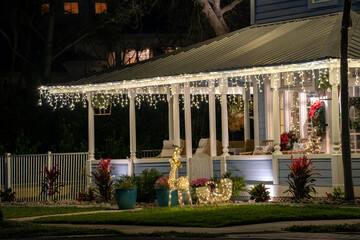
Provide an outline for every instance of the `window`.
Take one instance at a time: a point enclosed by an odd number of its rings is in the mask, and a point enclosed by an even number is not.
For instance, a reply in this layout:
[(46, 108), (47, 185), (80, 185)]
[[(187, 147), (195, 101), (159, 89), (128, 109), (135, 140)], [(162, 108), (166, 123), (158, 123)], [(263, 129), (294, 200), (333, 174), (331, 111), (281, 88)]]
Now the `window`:
[[(353, 129), (350, 129), (350, 136), (351, 152), (354, 153), (360, 153), (360, 130), (357, 128)], [(358, 107), (352, 106), (351, 106), (349, 110), (349, 114), (350, 122), (354, 122), (359, 121), (359, 115), (360, 115)], [(360, 98), (360, 87), (358, 86), (354, 86), (349, 88), (349, 97), (352, 98)]]
[(77, 2), (65, 2), (64, 5), (64, 14), (77, 14), (79, 13), (78, 4)]
[(48, 3), (44, 3), (46, 4), (42, 4), (41, 9), (41, 14), (44, 15), (49, 13), (50, 4)]
[(95, 2), (95, 14), (99, 14), (106, 13), (107, 9), (107, 7), (106, 3), (99, 2)]
[(127, 50), (124, 54), (124, 63), (125, 65), (135, 63), (135, 62), (139, 62), (150, 58), (150, 49), (147, 49), (139, 51), (133, 50)]
[(324, 7), (333, 5), (337, 5), (338, 4), (338, 0), (308, 0), (308, 8), (313, 8)]

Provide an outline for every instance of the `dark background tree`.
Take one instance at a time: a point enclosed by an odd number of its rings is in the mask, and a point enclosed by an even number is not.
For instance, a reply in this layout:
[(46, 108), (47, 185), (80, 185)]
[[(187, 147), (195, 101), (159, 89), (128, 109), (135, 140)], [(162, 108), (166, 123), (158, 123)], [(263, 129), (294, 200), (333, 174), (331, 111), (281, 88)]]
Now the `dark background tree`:
[(349, 101), (348, 84), (348, 29), (351, 28), (351, 18), (350, 14), (351, 6), (351, 0), (345, 0), (344, 4), (341, 35), (341, 109), (342, 127), (341, 134), (343, 166), (344, 170), (345, 199), (349, 200), (354, 199), (354, 190), (352, 176), (352, 166), (351, 157), (350, 140), (349, 117), (349, 106), (348, 99)]

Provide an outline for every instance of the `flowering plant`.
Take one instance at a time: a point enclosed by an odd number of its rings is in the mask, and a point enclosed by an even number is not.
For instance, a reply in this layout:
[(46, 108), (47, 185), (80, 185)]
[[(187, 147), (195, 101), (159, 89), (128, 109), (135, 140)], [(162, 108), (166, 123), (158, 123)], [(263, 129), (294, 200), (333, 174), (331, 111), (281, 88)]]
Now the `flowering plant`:
[(162, 189), (169, 188), (169, 184), (168, 182), (169, 176), (167, 177), (162, 177), (157, 180), (156, 179), (155, 185), (155, 189)]
[(281, 146), (281, 151), (291, 150), (293, 148), (293, 144), (299, 140), (293, 131), (289, 131), (288, 133), (285, 132), (280, 136), (281, 140), (280, 148)]
[(206, 183), (210, 180), (206, 178), (199, 178), (197, 179), (193, 181), (192, 181), (190, 185), (194, 188), (198, 187), (205, 186), (205, 182)]
[(309, 118), (311, 119), (313, 126), (314, 127), (316, 136), (321, 137), (323, 137), (325, 133), (325, 108), (324, 101), (322, 101), (316, 100), (315, 102), (311, 104), (311, 108), (309, 114)]
[(112, 179), (111, 174), (112, 173), (111, 162), (110, 158), (109, 157), (106, 161), (102, 158), (100, 158), (99, 165), (99, 167), (96, 167), (96, 171), (92, 172), (92, 176), (96, 185), (95, 192), (99, 194), (102, 200), (103, 201), (107, 202), (111, 200), (112, 194), (114, 187), (114, 179)]

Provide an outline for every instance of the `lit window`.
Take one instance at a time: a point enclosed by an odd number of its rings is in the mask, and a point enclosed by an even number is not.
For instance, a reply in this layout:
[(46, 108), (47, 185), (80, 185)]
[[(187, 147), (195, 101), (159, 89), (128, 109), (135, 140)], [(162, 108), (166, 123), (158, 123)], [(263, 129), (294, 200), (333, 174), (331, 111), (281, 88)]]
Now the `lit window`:
[(77, 14), (79, 13), (78, 4), (77, 2), (65, 2), (64, 5), (64, 13), (67, 14)]
[(338, 4), (338, 0), (308, 0), (308, 8), (313, 8), (324, 7), (333, 5), (337, 5)]
[(41, 9), (41, 14), (44, 15), (49, 13), (49, 9), (50, 7), (49, 3), (44, 3), (46, 4), (42, 4)]
[(106, 3), (96, 2), (95, 3), (95, 13), (98, 14), (106, 13), (107, 9), (107, 7)]
[(124, 64), (131, 64), (137, 62), (137, 58), (139, 62), (150, 58), (150, 49), (146, 49), (141, 51), (131, 50), (127, 50), (124, 57)]

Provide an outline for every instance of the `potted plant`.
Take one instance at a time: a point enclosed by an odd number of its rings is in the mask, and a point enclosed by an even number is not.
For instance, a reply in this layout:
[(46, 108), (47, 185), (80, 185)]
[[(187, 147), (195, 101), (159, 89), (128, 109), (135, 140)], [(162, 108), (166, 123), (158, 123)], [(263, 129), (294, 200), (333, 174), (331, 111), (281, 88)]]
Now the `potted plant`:
[[(157, 197), (158, 205), (161, 207), (166, 207), (168, 206), (169, 198), (169, 190), (168, 177), (160, 177), (155, 183), (156, 199)], [(178, 201), (178, 194), (177, 190), (171, 192), (171, 206), (176, 206)]]
[(135, 182), (135, 176), (130, 176), (124, 175), (115, 181), (115, 198), (118, 205), (119, 209), (133, 209), (135, 205), (137, 196), (137, 190)]

